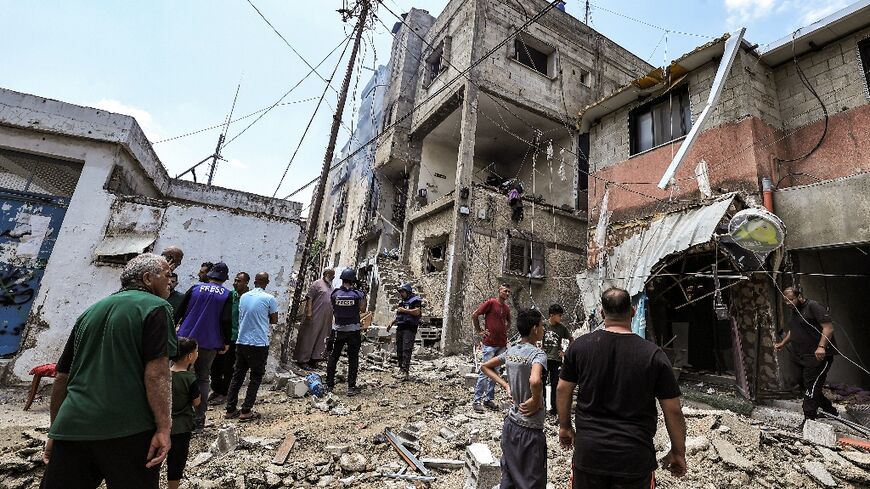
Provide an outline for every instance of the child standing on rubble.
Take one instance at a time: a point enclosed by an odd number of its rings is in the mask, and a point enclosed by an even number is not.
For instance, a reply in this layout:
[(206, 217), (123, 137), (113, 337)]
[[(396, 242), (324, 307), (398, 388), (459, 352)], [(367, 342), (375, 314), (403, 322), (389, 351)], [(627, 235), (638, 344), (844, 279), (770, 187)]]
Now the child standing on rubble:
[(172, 373), (172, 424), (170, 436), (171, 446), (167, 458), (167, 477), (169, 489), (178, 489), (188, 457), (191, 437), (195, 422), (195, 414), (194, 409), (201, 403), (201, 396), (196, 375), (189, 370), (198, 357), (198, 345), (195, 339), (190, 338), (178, 337), (177, 353), (170, 369)]
[[(547, 361), (546, 353), (534, 345), (543, 338), (545, 330), (542, 313), (535, 309), (529, 309), (518, 312), (516, 327), (522, 337), (520, 342), (510, 347), (502, 354), (484, 363), (480, 370), (505, 389), (514, 401), (504, 421), (501, 439), (502, 455), (501, 459), (502, 477), (500, 487), (533, 488), (545, 488), (547, 483), (546, 459), (547, 455), (546, 440), (543, 432), (546, 415), (543, 391), (543, 382)], [(497, 374), (495, 368), (506, 365), (507, 381)]]

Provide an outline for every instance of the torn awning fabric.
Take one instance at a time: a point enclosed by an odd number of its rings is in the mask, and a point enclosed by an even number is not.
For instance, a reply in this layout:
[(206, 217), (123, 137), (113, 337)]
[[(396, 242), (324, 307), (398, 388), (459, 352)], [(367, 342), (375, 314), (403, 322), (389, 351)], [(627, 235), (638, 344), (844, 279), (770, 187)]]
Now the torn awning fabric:
[(716, 230), (732, 203), (734, 195), (730, 194), (710, 204), (703, 206), (667, 214), (650, 222), (646, 227), (629, 237), (600, 259), (604, 261), (602, 266), (589, 269), (577, 275), (577, 279), (582, 301), (588, 313), (595, 313), (599, 306), (599, 299), (602, 291), (612, 286), (626, 289), (632, 297), (644, 290), (644, 286), (654, 267), (667, 256), (710, 241), (713, 237)]

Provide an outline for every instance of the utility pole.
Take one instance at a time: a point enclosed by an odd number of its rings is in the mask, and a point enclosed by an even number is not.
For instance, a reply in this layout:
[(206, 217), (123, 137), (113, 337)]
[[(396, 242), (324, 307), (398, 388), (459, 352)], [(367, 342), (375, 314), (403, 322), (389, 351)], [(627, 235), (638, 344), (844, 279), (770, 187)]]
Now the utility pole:
[[(370, 6), (370, 0), (359, 0), (362, 5), (356, 28), (354, 43), (341, 89), (331, 128), (330, 136), (326, 151), (320, 176), (314, 194), (314, 201), (309, 212), (307, 231), (291, 307), (288, 321), (292, 322), (296, 319), (306, 279), (308, 265), (310, 258), (310, 250), (314, 242), (318, 227), (318, 220), (324, 197), (327, 176), (334, 156), (335, 147), (355, 63), (362, 35), (366, 24)], [(282, 361), (289, 362), (289, 329), (282, 346)]]
[(588, 27), (589, 25), (590, 8), (590, 4), (589, 0), (586, 0), (585, 5), (585, 23)]

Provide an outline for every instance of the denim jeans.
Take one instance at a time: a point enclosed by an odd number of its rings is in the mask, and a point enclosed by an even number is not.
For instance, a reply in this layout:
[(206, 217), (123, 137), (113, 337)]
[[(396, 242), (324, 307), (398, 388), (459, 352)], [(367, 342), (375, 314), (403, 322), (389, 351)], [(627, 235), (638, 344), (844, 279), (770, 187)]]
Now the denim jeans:
[[(495, 382), (487, 377), (484, 373), (480, 372), (476, 383), (475, 390), (474, 401), (477, 402), (484, 400), (484, 388), (486, 391), (485, 393), (486, 399), (490, 401), (494, 399), (495, 391)], [(483, 364), (493, 358), (507, 351), (505, 347), (496, 347), (483, 345), (482, 349), (483, 353)], [(497, 368), (496, 372), (500, 374), (502, 368)]]

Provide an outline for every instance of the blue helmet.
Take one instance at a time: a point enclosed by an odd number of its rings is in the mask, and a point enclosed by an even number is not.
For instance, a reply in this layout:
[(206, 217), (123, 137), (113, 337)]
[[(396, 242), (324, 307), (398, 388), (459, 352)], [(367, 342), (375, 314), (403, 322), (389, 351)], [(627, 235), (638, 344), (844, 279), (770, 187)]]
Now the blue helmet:
[(410, 283), (406, 283), (402, 285), (399, 288), (400, 292), (402, 290), (406, 291), (409, 295), (413, 295), (413, 289), (411, 284)]
[(356, 282), (357, 278), (355, 270), (351, 268), (347, 268), (342, 271), (339, 278), (343, 281), (352, 282)]

